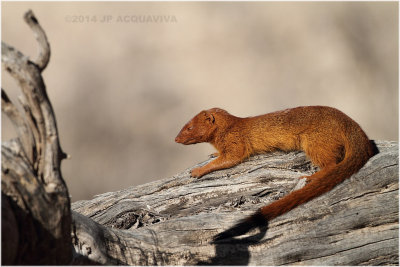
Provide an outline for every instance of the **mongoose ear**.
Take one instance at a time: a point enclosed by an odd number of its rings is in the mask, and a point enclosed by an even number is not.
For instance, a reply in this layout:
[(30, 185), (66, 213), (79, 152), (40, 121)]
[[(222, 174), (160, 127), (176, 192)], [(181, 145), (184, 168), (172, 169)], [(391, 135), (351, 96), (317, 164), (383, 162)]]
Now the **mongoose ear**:
[(205, 116), (205, 120), (211, 122), (213, 124), (215, 122), (215, 118), (213, 114), (211, 112), (207, 111), (206, 110), (204, 114)]

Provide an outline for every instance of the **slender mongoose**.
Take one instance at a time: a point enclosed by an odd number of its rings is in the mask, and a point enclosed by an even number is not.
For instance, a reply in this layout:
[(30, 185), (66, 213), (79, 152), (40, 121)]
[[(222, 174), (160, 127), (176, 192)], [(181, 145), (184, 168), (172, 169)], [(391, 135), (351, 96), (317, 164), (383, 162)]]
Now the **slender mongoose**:
[(263, 224), (276, 217), (330, 190), (359, 170), (374, 154), (374, 147), (361, 127), (352, 119), (337, 109), (323, 106), (305, 106), (274, 112), (259, 116), (243, 118), (237, 117), (220, 108), (214, 108), (200, 112), (184, 126), (177, 136), (175, 141), (186, 145), (204, 142), (211, 143), (217, 150), (217, 158), (204, 166), (196, 168), (191, 171), (191, 176), (200, 177), (210, 172), (235, 166), (254, 154), (266, 153), (278, 150), (285, 151), (302, 150), (320, 170), (307, 178), (307, 184), (301, 189), (294, 191), (282, 198), (260, 209), (254, 214), (235, 226), (229, 231), (216, 236), (217, 240), (246, 233), (250, 229)]

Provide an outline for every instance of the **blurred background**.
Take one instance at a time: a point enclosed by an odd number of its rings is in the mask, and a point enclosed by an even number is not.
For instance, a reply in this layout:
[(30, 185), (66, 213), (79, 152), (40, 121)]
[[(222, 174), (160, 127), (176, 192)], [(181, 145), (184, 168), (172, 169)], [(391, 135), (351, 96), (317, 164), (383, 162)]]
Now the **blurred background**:
[[(201, 110), (216, 107), (227, 109), (231, 114), (246, 117), (302, 105), (326, 105), (338, 108), (357, 121), (372, 139), (398, 140), (398, 2), (232, 2), (117, 2), (2, 2), (2, 40), (34, 59), (37, 53), (37, 42), (22, 17), (28, 9), (32, 9), (47, 34), (52, 50), (50, 63), (44, 73), (47, 90), (55, 111), (63, 150), (70, 154), (71, 159), (63, 161), (62, 170), (73, 200), (90, 199), (97, 194), (121, 189), (174, 175), (207, 158), (215, 150), (208, 144), (185, 146), (174, 143), (174, 138), (185, 123)], [(18, 87), (9, 75), (2, 72), (2, 86), (16, 103), (16, 96), (20, 94)], [(9, 140), (15, 133), (7, 118), (2, 115), (2, 140)]]

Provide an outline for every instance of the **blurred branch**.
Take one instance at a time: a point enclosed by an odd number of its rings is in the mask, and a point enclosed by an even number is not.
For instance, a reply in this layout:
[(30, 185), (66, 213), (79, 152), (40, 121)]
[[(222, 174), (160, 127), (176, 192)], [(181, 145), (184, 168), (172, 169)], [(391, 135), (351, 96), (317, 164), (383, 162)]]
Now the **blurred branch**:
[[(61, 174), (60, 164), (65, 155), (60, 148), (55, 117), (49, 100), (41, 73), (48, 64), (50, 52), (46, 36), (32, 12), (28, 11), (25, 15), (25, 20), (34, 32), (39, 43), (39, 55), (37, 61), (33, 62), (16, 49), (2, 42), (2, 66), (17, 82), (22, 91), (24, 97), (21, 101), (25, 112), (23, 117), (2, 88), (2, 111), (10, 118), (17, 130), (18, 138), (2, 144), (2, 198), (5, 204), (1, 206), (3, 211), (11, 219), (6, 221), (7, 232), (2, 227), (2, 251), (8, 251), (3, 253), (3, 264), (69, 264), (72, 258), (70, 229), (71, 225), (70, 202), (68, 191)], [(19, 223), (12, 225), (12, 218)], [(11, 247), (10, 244), (18, 244)]]
[(39, 53), (37, 58), (35, 62), (37, 66), (41, 71), (45, 69), (50, 59), (50, 46), (46, 35), (44, 31), (38, 22), (36, 18), (31, 10), (29, 10), (29, 11), (25, 13), (24, 18), (25, 22), (29, 25), (35, 36), (39, 44)]
[(1, 93), (2, 99), (2, 111), (6, 114), (13, 124), (17, 131), (18, 138), (21, 142), (22, 147), (25, 148), (24, 151), (25, 156), (32, 165), (34, 161), (34, 154), (35, 146), (34, 137), (30, 127), (26, 124), (24, 119), (16, 107), (11, 101), (3, 88)]

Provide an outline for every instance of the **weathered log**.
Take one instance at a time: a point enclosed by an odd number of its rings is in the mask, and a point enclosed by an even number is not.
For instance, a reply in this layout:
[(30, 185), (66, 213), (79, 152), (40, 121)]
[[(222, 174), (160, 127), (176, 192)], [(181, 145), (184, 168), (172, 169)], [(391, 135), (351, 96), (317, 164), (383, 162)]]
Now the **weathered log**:
[(169, 178), (112, 193), (100, 194), (92, 200), (73, 202), (74, 245), (79, 252), (93, 260), (105, 264), (162, 265), (222, 264), (237, 265), (279, 265), (290, 264), (313, 265), (398, 265), (398, 143), (381, 141), (377, 143), (380, 153), (375, 156), (356, 174), (329, 192), (269, 222), (268, 228), (254, 230), (245, 236), (226, 243), (212, 244), (213, 236), (223, 231), (261, 207), (304, 185), (304, 179), (297, 178), (315, 171), (303, 153), (299, 152), (269, 154), (256, 156), (233, 168), (212, 173), (199, 179), (189, 177), (189, 170)]
[(67, 188), (61, 174), (60, 165), (61, 161), (65, 156), (60, 147), (55, 117), (41, 74), (48, 64), (50, 53), (50, 48), (43, 30), (32, 12), (28, 11), (24, 16), (25, 20), (36, 36), (39, 46), (39, 56), (34, 62), (14, 48), (2, 42), (2, 66), (17, 82), (22, 91), (24, 97), (20, 99), (25, 113), (21, 114), (2, 88), (2, 110), (13, 123), (17, 130), (18, 138), (2, 143), (2, 215), (2, 264), (68, 264), (72, 260), (70, 199)]

